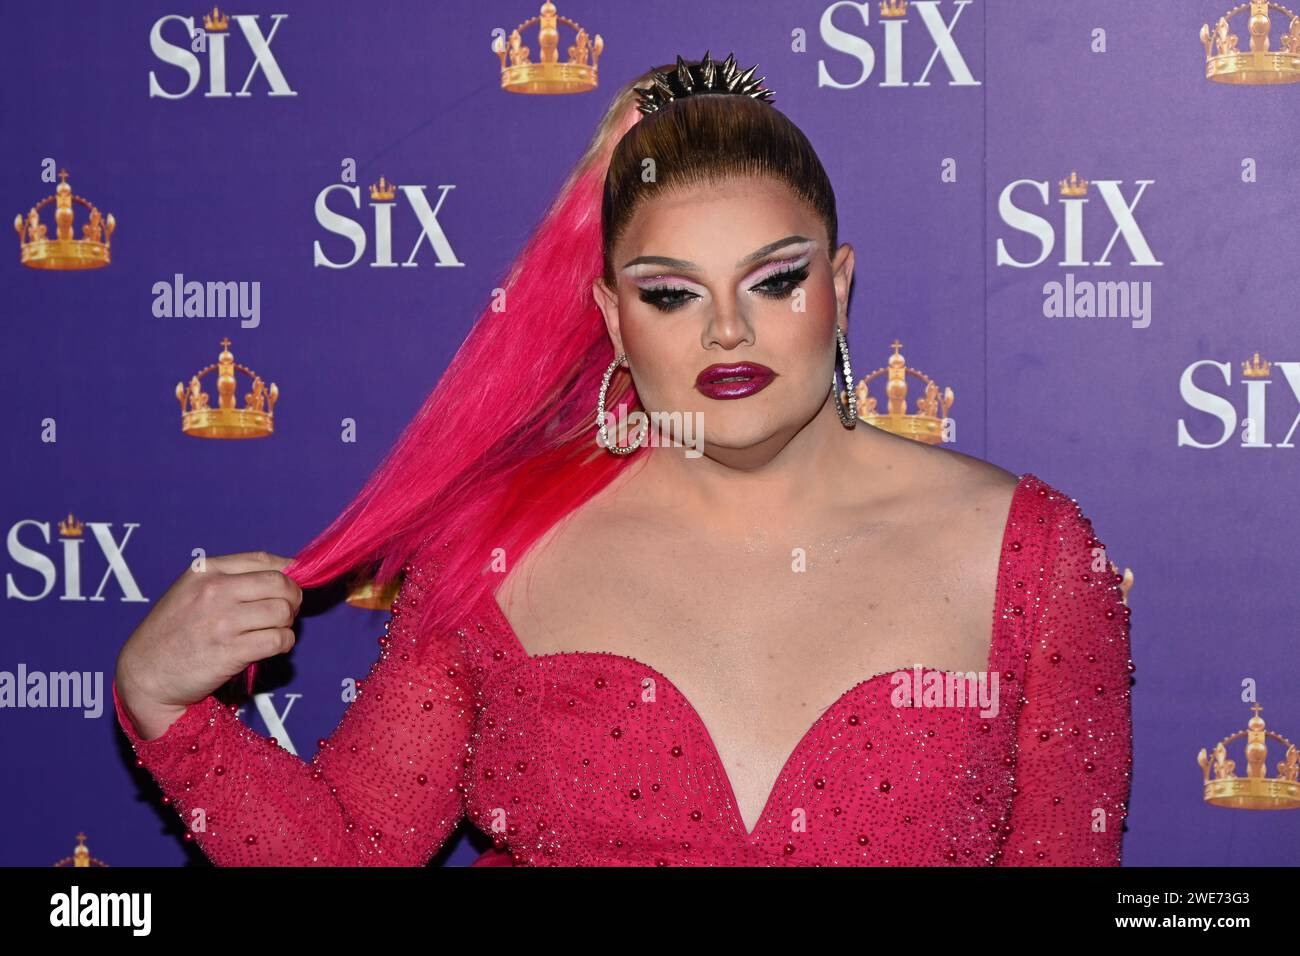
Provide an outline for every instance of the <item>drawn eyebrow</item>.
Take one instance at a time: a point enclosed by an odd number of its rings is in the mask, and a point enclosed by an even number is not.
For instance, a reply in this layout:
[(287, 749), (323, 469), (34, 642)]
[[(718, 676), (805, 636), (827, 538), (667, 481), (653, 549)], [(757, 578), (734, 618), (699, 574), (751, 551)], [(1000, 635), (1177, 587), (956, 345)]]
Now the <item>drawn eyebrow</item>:
[[(735, 266), (739, 269), (785, 246), (798, 242), (810, 242), (810, 238), (800, 235), (791, 235), (768, 244), (756, 250), (743, 258)], [(634, 265), (645, 263), (665, 266), (676, 269), (694, 271), (698, 270), (698, 265), (690, 261), (660, 256), (639, 256), (627, 262), (622, 268), (626, 269)]]

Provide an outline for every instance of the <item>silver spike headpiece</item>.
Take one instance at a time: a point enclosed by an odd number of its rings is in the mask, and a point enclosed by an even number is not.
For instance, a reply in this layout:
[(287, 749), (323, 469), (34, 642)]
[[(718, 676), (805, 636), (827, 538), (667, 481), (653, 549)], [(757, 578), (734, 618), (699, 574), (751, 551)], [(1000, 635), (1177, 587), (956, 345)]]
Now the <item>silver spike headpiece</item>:
[(637, 109), (644, 114), (650, 114), (673, 100), (700, 94), (729, 94), (744, 95), (770, 103), (774, 92), (762, 86), (765, 76), (753, 80), (754, 66), (742, 73), (738, 69), (732, 52), (722, 63), (715, 63), (707, 50), (701, 62), (689, 67), (679, 54), (676, 58), (676, 69), (669, 72), (654, 72), (651, 86), (634, 88), (640, 100)]

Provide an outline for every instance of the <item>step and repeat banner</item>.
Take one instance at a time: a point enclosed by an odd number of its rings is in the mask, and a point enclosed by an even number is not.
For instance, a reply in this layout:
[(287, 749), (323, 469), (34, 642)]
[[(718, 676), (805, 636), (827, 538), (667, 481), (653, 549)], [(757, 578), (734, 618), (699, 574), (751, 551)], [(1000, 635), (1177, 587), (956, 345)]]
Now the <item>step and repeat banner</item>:
[[(3, 642), (0, 646), (0, 730), (4, 761), (2, 864), (32, 866), (207, 865), (116, 726), (110, 689), (118, 649), (194, 556), (258, 549), (293, 555), (349, 502), (434, 385), (583, 150), (614, 93), (650, 67), (711, 52), (751, 65), (819, 152), (837, 192), (841, 239), (857, 249), (849, 341), (862, 416), (1051, 483), (1078, 501), (1105, 543), (1132, 612), (1134, 758), (1125, 865), (1300, 863), (1300, 811), (1295, 741), (1300, 739), (1300, 591), (1294, 545), (1300, 538), (1300, 273), (1300, 18), (1282, 4), (1217, 0), (971, 0), (628, 2), (260, 0), (208, 9), (167, 0), (22, 2), (6, 7), (0, 192), (15, 225), (3, 276)], [(357, 594), (306, 620), (295, 652), (267, 668), (240, 719), (307, 761), (347, 707), (346, 687), (370, 668), (387, 615), (383, 595)], [(502, 71), (550, 57), (591, 67), (588, 88), (549, 94), (508, 89)], [(434, 863), (470, 863), (490, 842), (465, 823)]]

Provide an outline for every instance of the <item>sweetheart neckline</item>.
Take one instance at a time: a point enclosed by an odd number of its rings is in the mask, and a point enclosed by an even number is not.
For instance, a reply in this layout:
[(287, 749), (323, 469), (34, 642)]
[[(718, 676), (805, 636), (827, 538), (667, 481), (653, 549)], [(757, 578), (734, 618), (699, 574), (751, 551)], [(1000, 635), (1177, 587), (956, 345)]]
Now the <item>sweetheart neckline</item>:
[[(493, 589), (489, 588), (483, 592), (484, 603), (489, 605), (512, 643), (526, 662), (571, 658), (606, 657), (643, 668), (656, 676), (681, 701), (689, 721), (697, 727), (707, 743), (719, 776), (726, 788), (733, 823), (749, 845), (753, 844), (767, 819), (782, 782), (795, 759), (822, 725), (826, 717), (852, 695), (883, 677), (920, 666), (923, 671), (951, 675), (968, 673), (915, 664), (896, 667), (870, 675), (848, 688), (822, 710), (800, 737), (781, 765), (776, 777), (768, 791), (753, 830), (746, 826), (728, 768), (706, 723), (689, 697), (661, 670), (635, 657), (611, 651), (562, 651), (539, 654), (529, 654), (496, 598)], [(1020, 476), (1012, 494), (1003, 528), (998, 555), (994, 605), (985, 674), (993, 672), (998, 654), (1000, 614), (1004, 601), (1002, 562), (1017, 514), (1021, 496), (1033, 475), (1027, 472)]]

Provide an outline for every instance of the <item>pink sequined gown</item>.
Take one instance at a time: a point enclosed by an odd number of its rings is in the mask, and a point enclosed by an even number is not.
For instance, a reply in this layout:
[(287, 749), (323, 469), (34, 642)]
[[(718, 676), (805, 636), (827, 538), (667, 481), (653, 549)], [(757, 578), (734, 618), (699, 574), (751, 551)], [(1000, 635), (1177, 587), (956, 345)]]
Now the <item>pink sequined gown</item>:
[[(1072, 499), (1027, 473), (1015, 489), (1003, 539), (989, 667), (999, 672), (1001, 708), (996, 717), (981, 718), (978, 707), (896, 707), (891, 702), (891, 674), (877, 674), (852, 686), (820, 714), (790, 755), (752, 833), (747, 832), (717, 750), (702, 720), (666, 675), (634, 659), (610, 653), (568, 652), (528, 657), (491, 594), (461, 630), (432, 637), (413, 632), (411, 602), (421, 600), (428, 577), (418, 567), (406, 575), (381, 652), (358, 696), (313, 759), (307, 763), (255, 732), (212, 696), (191, 706), (160, 738), (141, 740), (113, 690), (119, 723), (175, 810), (190, 822), (192, 808), (204, 808), (205, 829), (192, 835), (217, 865), (421, 865), (437, 852), (465, 816), (495, 842), (474, 864), (588, 865), (1118, 865), (1130, 783), (1131, 747), (1129, 613), (1089, 520)], [(642, 701), (642, 679), (655, 678), (655, 700)]]

